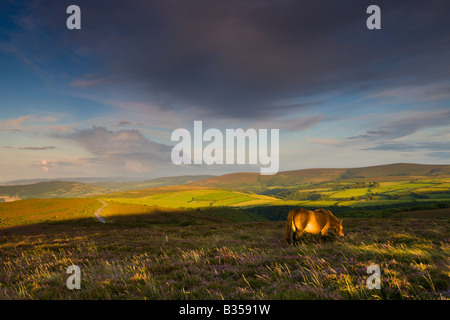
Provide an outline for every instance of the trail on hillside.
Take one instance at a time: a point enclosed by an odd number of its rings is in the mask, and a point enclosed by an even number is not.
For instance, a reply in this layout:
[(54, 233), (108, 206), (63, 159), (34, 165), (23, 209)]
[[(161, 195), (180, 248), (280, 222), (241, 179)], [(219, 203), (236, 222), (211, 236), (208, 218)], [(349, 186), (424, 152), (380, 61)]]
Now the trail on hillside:
[(107, 206), (106, 202), (102, 200), (98, 199), (98, 200), (104, 205), (100, 208), (96, 210), (98, 211), (94, 212), (94, 216), (101, 222), (103, 223), (107, 223), (107, 222), (100, 214), (104, 207), (105, 208)]

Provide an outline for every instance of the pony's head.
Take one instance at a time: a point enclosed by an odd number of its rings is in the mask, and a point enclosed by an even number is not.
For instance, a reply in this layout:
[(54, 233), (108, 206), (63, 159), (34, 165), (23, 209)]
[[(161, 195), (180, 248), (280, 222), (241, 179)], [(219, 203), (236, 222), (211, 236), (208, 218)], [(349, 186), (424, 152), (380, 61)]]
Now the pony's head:
[(341, 236), (341, 237), (344, 236), (342, 223), (344, 221), (342, 220), (338, 220), (338, 224), (337, 222), (333, 227), (334, 231), (335, 231), (336, 235)]

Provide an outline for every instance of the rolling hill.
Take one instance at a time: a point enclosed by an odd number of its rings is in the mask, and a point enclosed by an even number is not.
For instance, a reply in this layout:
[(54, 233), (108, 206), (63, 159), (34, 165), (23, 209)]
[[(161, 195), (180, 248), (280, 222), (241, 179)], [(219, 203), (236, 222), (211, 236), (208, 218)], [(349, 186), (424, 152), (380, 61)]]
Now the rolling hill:
[(348, 181), (352, 182), (369, 181), (397, 181), (415, 179), (425, 179), (450, 177), (450, 165), (427, 165), (417, 164), (400, 163), (394, 164), (355, 168), (315, 169), (308, 169), (280, 172), (272, 176), (263, 176), (258, 173), (234, 173), (210, 178), (190, 183), (190, 185), (197, 186), (239, 189), (243, 187), (256, 186), (272, 187), (277, 186), (287, 187), (305, 184), (330, 182), (337, 181)]
[(21, 199), (44, 198), (70, 198), (90, 196), (108, 192), (107, 189), (85, 183), (65, 181), (51, 181), (47, 182), (41, 182), (24, 185), (0, 186), (0, 198), (7, 202), (11, 199), (17, 200)]
[(109, 190), (109, 192), (130, 191), (128, 190), (142, 189), (181, 185), (193, 182), (210, 178), (215, 176), (209, 175), (185, 175), (183, 176), (164, 177), (146, 180), (130, 181), (113, 181), (115, 180), (108, 181), (96, 182), (90, 183), (96, 186), (104, 188)]
[[(276, 195), (272, 192), (267, 193), (267, 189), (282, 188), (291, 188), (298, 187), (312, 191), (319, 183), (321, 188), (328, 188), (321, 193), (325, 195), (329, 187), (322, 185), (328, 183), (336, 183), (340, 184), (366, 182), (393, 182), (432, 179), (450, 179), (450, 165), (430, 165), (399, 163), (395, 164), (356, 168), (306, 169), (280, 172), (272, 176), (264, 176), (257, 173), (234, 173), (218, 176), (203, 175), (166, 177), (140, 181), (97, 181), (93, 180), (89, 183), (77, 181), (47, 181), (28, 184), (12, 185), (6, 185), (0, 186), (0, 203), (22, 199), (41, 198), (70, 198), (95, 196), (108, 194), (108, 197), (114, 197), (111, 193), (124, 192), (117, 197), (126, 198), (133, 198), (144, 197), (159, 193), (173, 192), (165, 188), (174, 185), (179, 193), (180, 189), (193, 191), (200, 189), (226, 189), (236, 191), (248, 191), (264, 195)], [(419, 192), (424, 191), (416, 184), (413, 189)], [(330, 198), (336, 198), (340, 194), (330, 194)], [(433, 191), (442, 191), (446, 193), (447, 189), (437, 189)], [(358, 194), (353, 194), (350, 196), (361, 196)], [(362, 189), (363, 194), (368, 193)], [(380, 190), (386, 194), (385, 190)]]
[(15, 184), (8, 183), (0, 186), (0, 202), (8, 202), (22, 199), (43, 198), (72, 198), (94, 196), (113, 192), (117, 192), (140, 189), (155, 188), (176, 185), (181, 185), (195, 181), (213, 177), (210, 175), (188, 175), (186, 176), (165, 177), (139, 181), (132, 181), (126, 178), (110, 178), (109, 180), (105, 178), (75, 178), (59, 180), (17, 180)]
[(183, 185), (185, 186), (171, 186), (138, 190), (114, 193), (101, 196), (102, 199), (110, 200), (121, 203), (127, 203), (151, 206), (156, 206), (170, 208), (190, 208), (213, 207), (239, 207), (270, 204), (281, 200), (269, 196), (245, 193), (235, 191)]

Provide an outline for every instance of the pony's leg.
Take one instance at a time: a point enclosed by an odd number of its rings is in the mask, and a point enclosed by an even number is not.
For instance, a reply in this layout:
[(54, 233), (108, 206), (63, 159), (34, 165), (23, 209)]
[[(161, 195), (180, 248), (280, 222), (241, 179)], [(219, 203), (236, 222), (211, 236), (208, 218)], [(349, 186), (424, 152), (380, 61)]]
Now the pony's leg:
[(297, 230), (294, 234), (294, 244), (297, 244), (299, 242), (300, 238), (302, 235), (304, 231), (305, 230)]
[(323, 241), (327, 239), (327, 237), (326, 237), (328, 233), (327, 234), (328, 230), (328, 227), (327, 226), (325, 227), (321, 230), (321, 240), (323, 240)]

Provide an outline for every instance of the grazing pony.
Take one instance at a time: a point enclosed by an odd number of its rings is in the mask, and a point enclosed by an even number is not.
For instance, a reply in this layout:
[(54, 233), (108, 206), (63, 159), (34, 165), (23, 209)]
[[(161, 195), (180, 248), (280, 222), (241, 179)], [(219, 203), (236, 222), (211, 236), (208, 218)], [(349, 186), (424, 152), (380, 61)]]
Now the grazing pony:
[(343, 236), (342, 220), (337, 219), (329, 210), (320, 209), (312, 211), (302, 208), (292, 209), (289, 213), (286, 224), (286, 240), (287, 244), (296, 243), (298, 238), (305, 232), (312, 234), (316, 234), (321, 233), (322, 237), (326, 235), (329, 228), (333, 228), (335, 232), (338, 236)]

